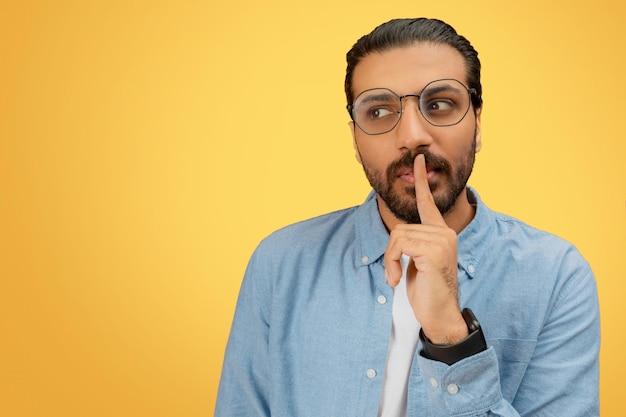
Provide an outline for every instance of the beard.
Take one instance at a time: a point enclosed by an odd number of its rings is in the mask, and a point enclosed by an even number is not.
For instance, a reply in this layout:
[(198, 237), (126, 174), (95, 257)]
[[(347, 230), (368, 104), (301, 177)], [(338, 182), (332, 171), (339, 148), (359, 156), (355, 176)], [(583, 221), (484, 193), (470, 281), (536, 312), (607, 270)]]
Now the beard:
[[(384, 175), (379, 171), (369, 169), (364, 162), (363, 166), (366, 176), (370, 184), (396, 218), (410, 224), (421, 224), (415, 196), (415, 185), (406, 186), (398, 193), (393, 186), (398, 179), (398, 171), (413, 167), (415, 157), (420, 154), (424, 155), (427, 168), (437, 172), (439, 178), (447, 179), (447, 186), (439, 181), (434, 183), (429, 183), (429, 187), (433, 195), (436, 206), (442, 215), (448, 213), (455, 205), (460, 195), (465, 189), (475, 161), (476, 137), (474, 137), (472, 144), (460, 164), (455, 168), (444, 158), (434, 155), (425, 148), (407, 151), (397, 160), (389, 164)], [(442, 186), (446, 188), (437, 192)]]

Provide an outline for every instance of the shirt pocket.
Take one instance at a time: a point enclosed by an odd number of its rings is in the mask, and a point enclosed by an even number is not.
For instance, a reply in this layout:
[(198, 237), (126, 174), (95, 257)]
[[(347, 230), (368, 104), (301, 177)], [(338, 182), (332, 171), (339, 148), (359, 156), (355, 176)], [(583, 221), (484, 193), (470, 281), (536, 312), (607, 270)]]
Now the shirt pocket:
[(495, 338), (493, 339), (487, 339), (488, 346), (493, 346), (498, 359), (501, 384), (501, 391), (503, 396), (507, 401), (511, 402), (515, 396), (530, 361), (533, 355), (536, 344), (535, 340)]

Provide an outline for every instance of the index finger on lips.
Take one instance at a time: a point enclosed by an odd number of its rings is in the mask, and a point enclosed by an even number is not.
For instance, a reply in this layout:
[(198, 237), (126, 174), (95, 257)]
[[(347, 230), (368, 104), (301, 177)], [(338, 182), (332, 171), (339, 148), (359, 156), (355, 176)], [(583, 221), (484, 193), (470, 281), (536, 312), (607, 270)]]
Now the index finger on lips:
[(445, 220), (443, 218), (436, 205), (428, 183), (427, 172), (424, 154), (419, 154), (414, 161), (414, 170), (415, 192), (417, 207), (422, 224), (429, 224), (446, 226)]

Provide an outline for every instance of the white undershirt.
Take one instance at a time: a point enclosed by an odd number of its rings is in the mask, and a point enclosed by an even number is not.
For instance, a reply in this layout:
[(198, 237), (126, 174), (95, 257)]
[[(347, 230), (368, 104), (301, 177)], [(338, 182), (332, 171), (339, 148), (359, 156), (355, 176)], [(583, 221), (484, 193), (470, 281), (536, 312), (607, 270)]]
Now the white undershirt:
[(384, 375), (381, 400), (378, 412), (378, 417), (407, 417), (407, 401), (408, 379), (418, 339), (420, 325), (415, 316), (409, 301), (406, 286), (406, 272), (410, 257), (402, 255), (401, 262), (403, 274), (399, 284), (394, 288), (392, 314), (392, 330), (388, 349), (386, 367)]

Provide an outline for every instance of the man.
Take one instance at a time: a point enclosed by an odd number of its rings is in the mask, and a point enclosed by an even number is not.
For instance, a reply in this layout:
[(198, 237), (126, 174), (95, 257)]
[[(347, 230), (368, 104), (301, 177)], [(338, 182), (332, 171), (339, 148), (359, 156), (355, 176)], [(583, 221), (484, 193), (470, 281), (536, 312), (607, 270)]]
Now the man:
[(347, 54), (346, 92), (356, 155), (374, 191), (360, 206), (305, 221), (277, 231), (262, 242), (252, 256), (244, 278), (225, 357), (215, 416), (266, 416), (279, 417), (322, 416), (598, 416), (599, 317), (595, 281), (590, 268), (573, 246), (554, 236), (532, 228), (515, 219), (489, 210), (466, 184), (481, 144), (481, 108), (480, 62), (472, 45), (445, 22), (427, 19), (401, 19), (387, 22), (359, 40)]

